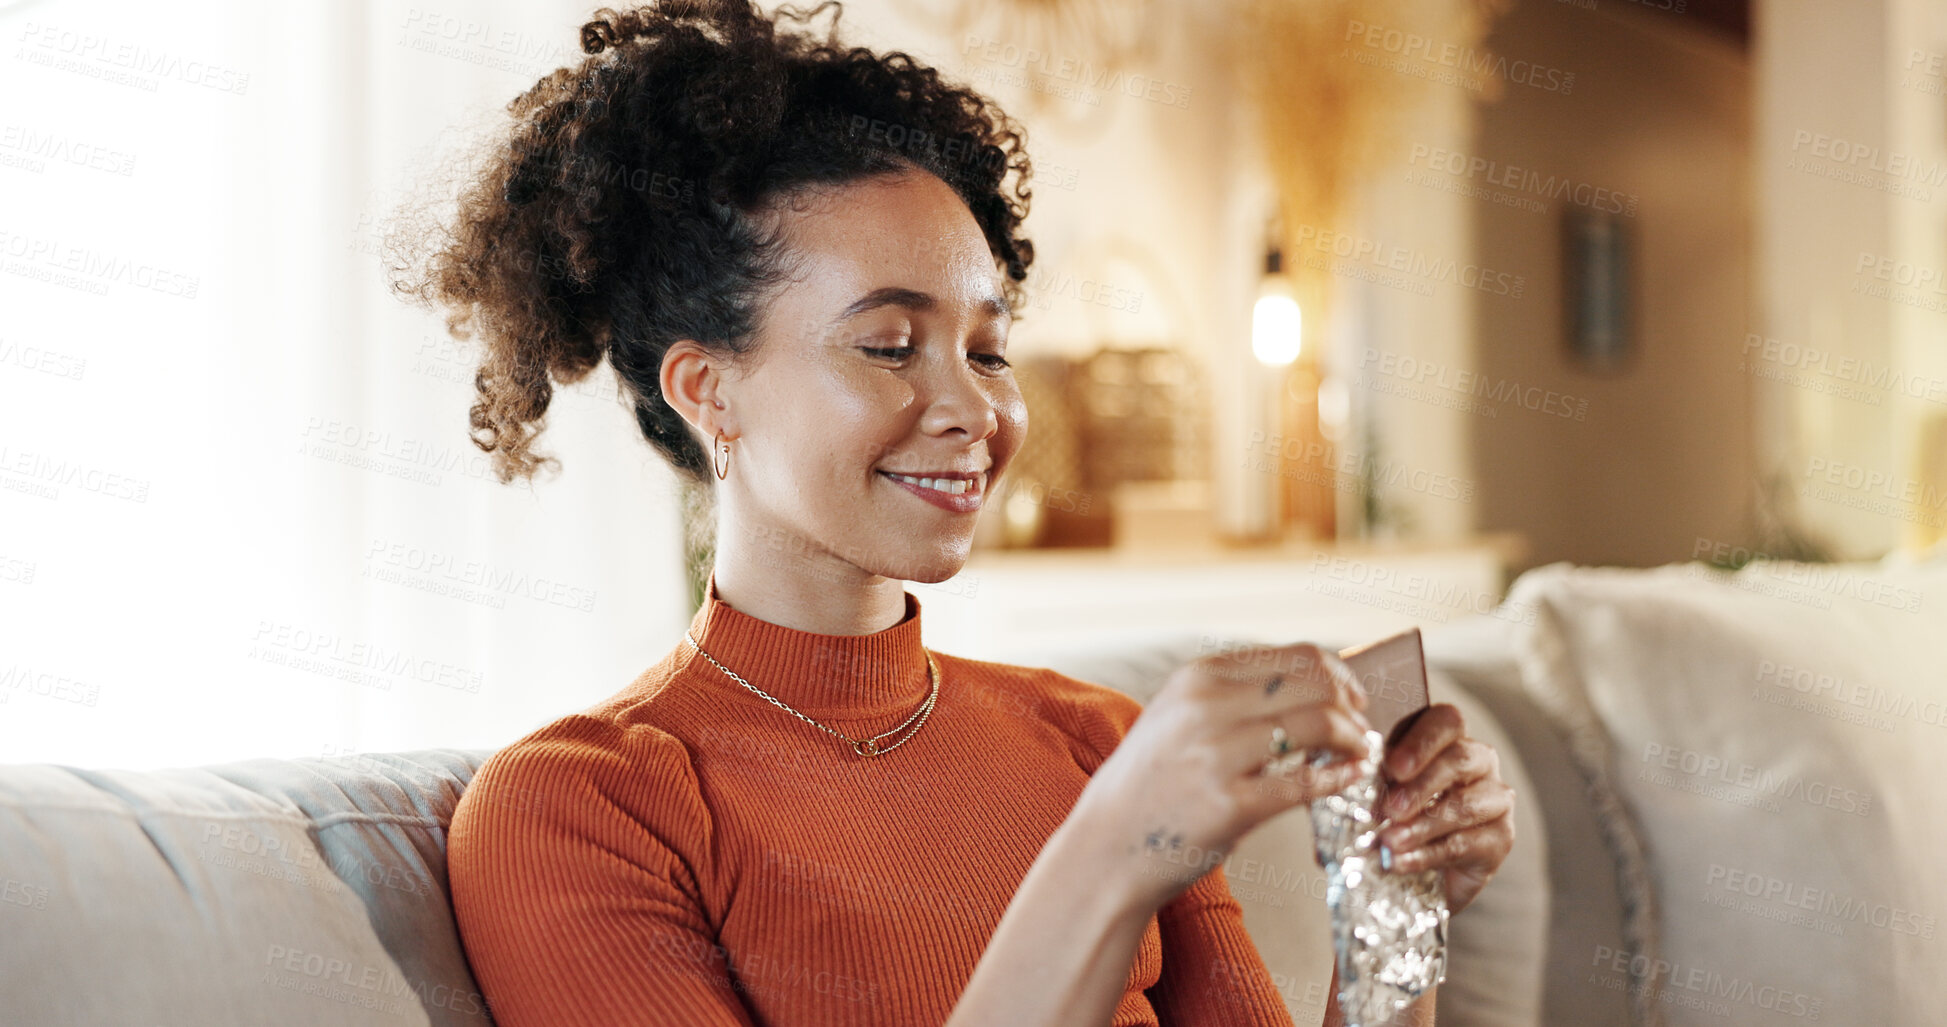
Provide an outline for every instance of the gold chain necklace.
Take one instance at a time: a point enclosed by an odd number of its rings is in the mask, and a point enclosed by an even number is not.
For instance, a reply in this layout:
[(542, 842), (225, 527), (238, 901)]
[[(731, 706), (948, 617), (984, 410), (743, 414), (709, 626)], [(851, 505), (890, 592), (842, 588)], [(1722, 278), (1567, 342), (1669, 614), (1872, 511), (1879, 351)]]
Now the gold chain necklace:
[[(928, 664), (930, 687), (929, 695), (912, 717), (898, 727), (874, 736), (862, 739), (855, 739), (818, 722), (793, 709), (728, 669), (703, 650), (687, 630), (684, 639), (716, 667), (754, 693), (802, 720), (851, 744), (855, 752), (861, 756), (876, 756), (895, 748), (914, 735), (925, 721), (937, 699), (940, 674), (937, 664), (929, 650), (922, 649)], [(879, 747), (879, 741), (906, 729), (909, 724), (912, 729), (908, 734), (890, 745)]]

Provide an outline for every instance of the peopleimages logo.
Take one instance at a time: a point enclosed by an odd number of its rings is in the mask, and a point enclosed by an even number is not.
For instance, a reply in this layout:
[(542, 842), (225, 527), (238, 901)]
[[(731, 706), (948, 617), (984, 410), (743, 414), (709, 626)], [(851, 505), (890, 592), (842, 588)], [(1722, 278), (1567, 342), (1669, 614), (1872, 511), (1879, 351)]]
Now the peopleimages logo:
[(0, 902), (35, 910), (45, 910), (51, 892), (47, 889), (9, 878), (0, 883)]
[[(1259, 429), (1251, 431), (1241, 465), (1265, 473), (1281, 472), (1287, 477), (1354, 493), (1376, 488), (1406, 488), (1419, 494), (1462, 502), (1473, 502), (1478, 488), (1474, 481), (1390, 460), (1382, 460), (1350, 450), (1341, 451), (1320, 441), (1266, 433)], [(1279, 458), (1296, 466), (1280, 469)]]
[(1806, 371), (1848, 383), (1888, 392), (1894, 392), (1931, 403), (1947, 404), (1947, 380), (1914, 373), (1909, 370), (1799, 344), (1747, 332), (1743, 342), (1742, 353), (1747, 360), (1760, 360), (1787, 370)]
[(975, 55), (986, 64), (1016, 69), (1046, 79), (1072, 84), (1086, 90), (1096, 90), (1138, 98), (1170, 107), (1185, 108), (1189, 103), (1191, 87), (1118, 68), (1099, 67), (1090, 61), (1070, 56), (1057, 56), (1007, 41), (968, 34), (962, 42), (962, 56)]
[(1947, 510), (1947, 488), (1938, 487), (1930, 483), (1877, 469), (1815, 457), (1808, 459), (1806, 478), (1829, 485), (1840, 486), (1852, 492), (1867, 493), (1904, 504), (1916, 505), (1931, 510)]
[(1877, 147), (1802, 129), (1795, 131), (1791, 148), (1794, 153), (1807, 152), (1818, 158), (1865, 169), (1894, 178), (1920, 182), (1936, 188), (1947, 184), (1947, 165), (1939, 161), (1929, 161), (1911, 154), (1895, 151), (1888, 153)]
[(15, 663), (0, 671), (0, 702), (6, 702), (13, 690), (90, 707), (97, 706), (99, 699), (99, 684), (77, 680), (55, 672), (40, 670), (23, 664)]
[[(1497, 379), (1490, 375), (1404, 354), (1367, 347), (1363, 352), (1359, 365), (1361, 373), (1375, 371), (1381, 376), (1459, 396), (1474, 397), (1489, 403), (1506, 404), (1550, 416), (1581, 421), (1586, 419), (1589, 400), (1511, 379)], [(1362, 374), (1359, 383), (1377, 383), (1371, 374)]]
[(0, 155), (0, 162), (38, 172), (44, 170), (46, 160), (76, 167), (83, 167), (122, 177), (133, 176), (136, 160), (134, 155), (71, 137), (59, 132), (38, 132), (27, 126), (11, 124), (0, 130), (0, 149), (15, 152)]
[(1628, 953), (1609, 946), (1596, 945), (1589, 983), (1609, 988), (1651, 992), (1658, 1001), (1727, 1016), (1732, 1012), (1729, 1003), (1745, 1004), (1760, 1009), (1813, 1021), (1822, 1019), (1823, 998), (1736, 976), (1729, 976), (1708, 967)]
[[(261, 983), (325, 998), (387, 1014), (404, 1013), (414, 1004), (423, 1008), (442, 1008), (470, 1016), (488, 1015), (487, 1000), (477, 991), (463, 991), (452, 986), (407, 979), (392, 968), (348, 960), (278, 944), (268, 946)], [(408, 1004), (407, 995), (417, 1001)]]
[(1479, 180), (1493, 186), (1550, 199), (1561, 200), (1596, 211), (1634, 217), (1639, 200), (1635, 194), (1621, 192), (1564, 176), (1545, 174), (1532, 169), (1458, 151), (1414, 143), (1409, 154), (1408, 166), (1421, 166), (1453, 176)]
[(1855, 262), (1855, 276), (1871, 275), (1876, 280), (1927, 292), (1947, 293), (1947, 278), (1939, 268), (1861, 250)]
[[(1576, 78), (1575, 73), (1523, 59), (1511, 59), (1493, 52), (1441, 41), (1410, 31), (1349, 19), (1343, 40), (1402, 59), (1452, 69), (1459, 73), (1495, 78), (1544, 91), (1570, 95)], [(1459, 82), (1471, 89), (1478, 86), (1465, 82)]]
[(1713, 862), (1707, 871), (1706, 886), (1731, 894), (1761, 899), (1828, 918), (1841, 928), (1835, 933), (1816, 923), (1794, 923), (1825, 933), (1843, 934), (1843, 923), (1862, 924), (1931, 941), (1934, 937), (1937, 923), (1935, 916), (1881, 902), (1868, 902), (1821, 888), (1805, 886), (1779, 878)]
[[(1793, 775), (1781, 775), (1748, 763), (1736, 762), (1724, 757), (1649, 741), (1644, 747), (1638, 778), (1655, 784), (1778, 813), (1779, 807), (1769, 797), (1792, 799), (1862, 817), (1870, 814), (1875, 798), (1867, 793)], [(1657, 769), (1678, 771), (1683, 777), (1660, 773)], [(1737, 789), (1744, 794), (1732, 792), (1721, 786)]]
[(1780, 690), (1788, 690), (1812, 699), (1827, 700), (1871, 714), (1881, 714), (1897, 719), (1914, 721), (1930, 727), (1947, 727), (1947, 703), (1934, 699), (1921, 700), (1907, 694), (1876, 685), (1761, 658), (1755, 676), (1756, 683)]
[(1922, 283), (1932, 283), (1933, 288), (1921, 288), (1898, 284), (1893, 277), (1876, 270), (1874, 276), (1877, 280), (1870, 280), (1861, 275), (1855, 276), (1848, 288), (1849, 292), (1938, 313), (1947, 313), (1947, 294), (1938, 288), (1940, 279), (1936, 270), (1902, 262), (1896, 265), (1895, 275)]
[(1497, 594), (1478, 592), (1468, 586), (1429, 575), (1352, 558), (1322, 554), (1315, 555), (1306, 585), (1308, 591), (1444, 623), (1454, 612), (1469, 612), (1530, 625), (1536, 621), (1533, 605), (1503, 602)]
[(154, 92), (162, 79), (170, 79), (190, 85), (239, 96), (247, 91), (251, 74), (200, 59), (96, 33), (29, 21), (15, 40), (20, 44), (13, 56), (18, 60), (53, 67)]
[(483, 561), (457, 558), (452, 554), (374, 536), (367, 548), (363, 576), (503, 608), (506, 596), (513, 595), (589, 613), (594, 607), (597, 592), (552, 578)]
[(3, 269), (8, 273), (79, 287), (96, 294), (107, 294), (109, 285), (124, 285), (182, 299), (196, 299), (200, 286), (200, 276), (85, 246), (75, 246), (56, 238), (21, 234), (0, 229), (0, 254), (7, 258)]
[(1308, 224), (1301, 224), (1293, 238), (1300, 250), (1309, 248), (1323, 254), (1328, 253), (1356, 264), (1368, 264), (1375, 268), (1429, 281), (1451, 283), (1495, 295), (1520, 299), (1525, 289), (1525, 276), (1476, 264), (1433, 255), (1408, 247), (1399, 246)]
[[(1707, 574), (1718, 577), (1717, 583), (1796, 600), (1808, 598), (1816, 594), (1831, 595), (1908, 612), (1918, 612), (1924, 604), (1924, 594), (1918, 590), (1859, 575), (1833, 566), (1777, 559), (1764, 551), (1698, 536), (1693, 546), (1692, 559), (1739, 567), (1736, 572), (1720, 571), (1715, 568), (1703, 568)], [(1756, 576), (1800, 587), (1802, 593), (1753, 587)], [(1820, 603), (1821, 608), (1830, 608), (1830, 603)]]
[(410, 654), (404, 650), (345, 636), (331, 630), (317, 630), (288, 622), (260, 619), (251, 637), (254, 656), (263, 650), (276, 650), (315, 661), (321, 666), (358, 672), (370, 672), (377, 676), (377, 686), (388, 691), (394, 679), (409, 679), (422, 684), (478, 694), (484, 679), (483, 672)]

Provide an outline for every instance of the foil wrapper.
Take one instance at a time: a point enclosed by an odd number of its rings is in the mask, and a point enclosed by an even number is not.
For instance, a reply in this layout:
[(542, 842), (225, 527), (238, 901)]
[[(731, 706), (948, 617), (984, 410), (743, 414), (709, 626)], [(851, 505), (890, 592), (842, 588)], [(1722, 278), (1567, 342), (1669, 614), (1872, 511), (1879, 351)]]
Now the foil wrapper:
[[(1314, 800), (1310, 806), (1318, 862), (1327, 874), (1327, 894), (1340, 987), (1337, 998), (1347, 1027), (1377, 1027), (1445, 979), (1448, 910), (1438, 869), (1402, 874), (1382, 866), (1376, 833), (1385, 823), (1376, 808), (1386, 789), (1379, 769), (1384, 753), (1384, 737), (1377, 731), (1367, 731), (1368, 756), (1361, 761), (1361, 774), (1341, 792)], [(1318, 753), (1309, 758), (1314, 767), (1330, 762), (1331, 753)]]

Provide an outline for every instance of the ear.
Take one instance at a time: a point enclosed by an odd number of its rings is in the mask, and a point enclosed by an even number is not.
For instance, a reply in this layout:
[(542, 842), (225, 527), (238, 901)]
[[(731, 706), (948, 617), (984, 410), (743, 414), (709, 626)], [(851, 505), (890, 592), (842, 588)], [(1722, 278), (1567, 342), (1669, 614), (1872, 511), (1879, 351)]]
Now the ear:
[(740, 433), (729, 405), (727, 363), (691, 339), (681, 339), (672, 344), (664, 354), (660, 369), (660, 387), (663, 398), (690, 426), (699, 432), (705, 447), (713, 443), (720, 428), (728, 439), (735, 439)]

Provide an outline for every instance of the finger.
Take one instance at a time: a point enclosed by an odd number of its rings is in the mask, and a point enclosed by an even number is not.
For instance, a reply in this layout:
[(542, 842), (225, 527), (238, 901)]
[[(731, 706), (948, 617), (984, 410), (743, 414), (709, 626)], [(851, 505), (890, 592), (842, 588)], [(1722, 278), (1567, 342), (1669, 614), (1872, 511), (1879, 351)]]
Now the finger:
[(1340, 691), (1343, 699), (1351, 708), (1363, 711), (1368, 708), (1369, 700), (1365, 689), (1352, 667), (1336, 654), (1320, 650), (1319, 654), (1320, 662)]
[[(1310, 679), (1330, 689), (1331, 701), (1340, 708), (1349, 712), (1362, 733), (1372, 728), (1364, 713), (1369, 701), (1355, 672), (1339, 657), (1314, 645), (1302, 646), (1300, 655)], [(1361, 739), (1360, 756), (1365, 755), (1364, 743)]]
[(1346, 763), (1355, 763), (1368, 755), (1364, 729), (1353, 714), (1335, 705), (1312, 705), (1285, 712), (1248, 718), (1218, 737), (1217, 745), (1221, 754), (1219, 769), (1227, 778), (1256, 772), (1274, 755), (1269, 746), (1274, 726), (1283, 726), (1290, 741), (1293, 754), (1302, 750), (1329, 751)]
[(1308, 643), (1291, 648), (1294, 661), (1302, 672), (1331, 690), (1331, 700), (1351, 710), (1364, 711), (1370, 703), (1354, 669), (1336, 654)]
[(1283, 769), (1265, 770), (1234, 779), (1230, 788), (1246, 818), (1253, 824), (1293, 807), (1342, 791), (1362, 775), (1362, 769), (1356, 761), (1346, 761), (1318, 766), (1301, 761)]
[(1498, 773), (1498, 753), (1487, 743), (1463, 736), (1440, 752), (1412, 778), (1389, 785), (1379, 810), (1381, 814), (1403, 821), (1416, 817), (1428, 801), (1445, 792)]
[(1395, 782), (1408, 780), (1419, 772), (1434, 756), (1464, 735), (1464, 721), (1458, 709), (1451, 704), (1441, 703), (1426, 707), (1413, 721), (1405, 734), (1387, 755), (1383, 765), (1386, 775)]
[(1310, 642), (1295, 645), (1244, 650), (1206, 661), (1204, 668), (1206, 676), (1224, 686), (1217, 689), (1218, 701), (1237, 714), (1279, 711), (1324, 703), (1335, 703), (1349, 710), (1363, 710), (1366, 699), (1349, 667), (1336, 657)]
[(1457, 831), (1473, 828), (1510, 813), (1514, 804), (1514, 792), (1504, 782), (1491, 778), (1482, 778), (1454, 791), (1430, 812), (1416, 817), (1409, 822), (1395, 822), (1381, 830), (1378, 840), (1390, 848), (1395, 856), (1422, 847)]
[(1394, 856), (1393, 871), (1408, 873), (1429, 869), (1450, 868), (1479, 868), (1491, 875), (1505, 858), (1512, 846), (1513, 838), (1512, 817), (1504, 815), (1485, 824), (1448, 834), (1434, 843)]

